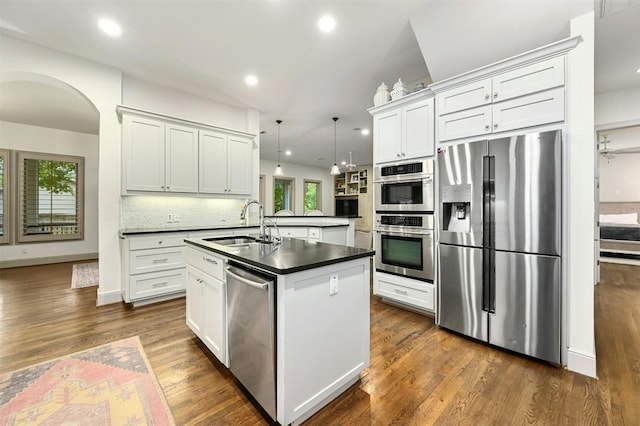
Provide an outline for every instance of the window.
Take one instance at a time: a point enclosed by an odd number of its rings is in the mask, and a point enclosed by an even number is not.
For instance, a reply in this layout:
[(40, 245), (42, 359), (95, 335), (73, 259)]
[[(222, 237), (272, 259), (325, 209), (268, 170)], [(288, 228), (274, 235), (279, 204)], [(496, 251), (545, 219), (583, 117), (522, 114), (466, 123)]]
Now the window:
[(17, 236), (18, 242), (49, 241), (83, 239), (83, 206), (84, 158), (31, 152), (18, 152), (19, 200), (19, 231)]
[(10, 209), (9, 178), (10, 173), (9, 163), (10, 157), (10, 151), (2, 149), (0, 152), (0, 244), (10, 243), (10, 219), (9, 215)]
[(308, 211), (315, 210), (321, 210), (321, 181), (309, 180), (305, 179), (303, 185), (304, 197), (303, 204), (304, 214)]
[(274, 213), (283, 210), (287, 210), (294, 211), (294, 194), (295, 178), (274, 178)]

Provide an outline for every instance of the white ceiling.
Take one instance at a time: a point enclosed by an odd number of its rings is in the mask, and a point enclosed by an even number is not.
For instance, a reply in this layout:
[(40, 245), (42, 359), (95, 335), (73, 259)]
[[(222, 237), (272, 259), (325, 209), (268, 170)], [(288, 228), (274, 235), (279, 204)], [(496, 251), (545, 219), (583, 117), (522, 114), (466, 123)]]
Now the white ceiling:
[[(347, 159), (351, 150), (356, 164), (372, 163), (372, 135), (362, 136), (353, 128), (371, 128), (371, 116), (366, 112), (381, 81), (390, 86), (400, 77), (406, 82), (429, 81), (429, 70), (436, 81), (565, 37), (569, 19), (591, 9), (593, 0), (356, 0), (328, 1), (260, 0), (162, 1), (136, 0), (104, 1), (0, 1), (0, 33), (119, 68), (124, 74), (237, 106), (255, 107), (261, 113), (261, 158), (277, 159), (275, 119), (281, 119), (281, 149), (291, 149), (294, 155), (282, 161), (328, 168), (333, 162), (333, 116), (338, 116), (338, 159)], [(634, 72), (640, 65), (640, 6), (618, 10), (640, 0), (606, 0), (613, 13), (596, 21), (596, 92), (605, 92), (640, 84), (639, 75)], [(41, 91), (42, 87), (26, 87), (17, 83), (0, 85), (0, 119), (85, 132), (95, 131), (87, 121), (92, 112), (83, 115), (78, 112), (78, 99), (55, 99)], [(102, 15), (119, 20), (124, 32), (120, 39), (110, 39), (98, 32), (95, 22)], [(332, 13), (337, 19), (336, 31), (328, 36), (317, 31), (316, 20), (324, 13)], [(246, 73), (255, 73), (261, 82), (251, 89), (242, 82)]]

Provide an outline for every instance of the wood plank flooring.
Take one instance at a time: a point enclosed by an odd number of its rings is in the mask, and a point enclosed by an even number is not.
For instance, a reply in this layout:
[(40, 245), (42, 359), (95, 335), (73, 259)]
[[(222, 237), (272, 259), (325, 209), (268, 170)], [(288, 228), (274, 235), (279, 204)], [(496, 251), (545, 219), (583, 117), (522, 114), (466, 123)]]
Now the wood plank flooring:
[[(373, 296), (371, 318), (371, 367), (361, 374), (361, 380), (307, 421), (305, 425), (463, 425), (510, 424), (573, 425), (640, 425), (640, 266), (602, 264), (602, 283), (596, 289), (596, 336), (598, 379), (592, 379), (552, 366), (515, 355), (439, 329), (432, 319), (382, 303)], [(185, 325), (185, 304), (183, 299), (133, 309), (123, 304), (95, 307), (96, 288), (70, 289), (72, 263), (58, 264), (0, 270), (0, 372), (6, 372), (59, 356), (134, 335), (139, 335), (178, 425), (259, 425), (268, 423), (239, 389), (230, 374), (204, 347)]]

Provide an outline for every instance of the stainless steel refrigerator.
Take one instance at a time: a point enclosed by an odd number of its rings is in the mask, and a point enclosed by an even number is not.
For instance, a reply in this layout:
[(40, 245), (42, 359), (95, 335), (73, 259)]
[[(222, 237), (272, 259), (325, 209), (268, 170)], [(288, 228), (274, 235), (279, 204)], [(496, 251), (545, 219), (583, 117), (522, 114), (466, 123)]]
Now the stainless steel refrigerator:
[(437, 155), (439, 179), (439, 251), (440, 291), (438, 321), (440, 326), (510, 350), (555, 363), (560, 363), (561, 315), (561, 201), (562, 197), (561, 148), (561, 134), (560, 130), (455, 145), (440, 148)]

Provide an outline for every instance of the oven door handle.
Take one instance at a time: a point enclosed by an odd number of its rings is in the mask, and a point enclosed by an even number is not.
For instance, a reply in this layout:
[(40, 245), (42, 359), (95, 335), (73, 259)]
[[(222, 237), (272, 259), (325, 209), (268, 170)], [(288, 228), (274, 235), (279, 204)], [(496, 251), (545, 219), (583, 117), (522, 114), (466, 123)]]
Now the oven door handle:
[(433, 230), (415, 231), (390, 230), (386, 229), (374, 228), (374, 231), (378, 233), (382, 233), (390, 235), (399, 236), (407, 235), (408, 236), (433, 236)]

